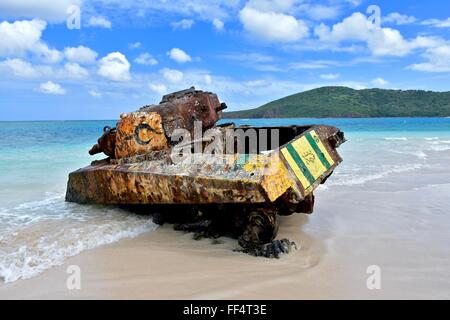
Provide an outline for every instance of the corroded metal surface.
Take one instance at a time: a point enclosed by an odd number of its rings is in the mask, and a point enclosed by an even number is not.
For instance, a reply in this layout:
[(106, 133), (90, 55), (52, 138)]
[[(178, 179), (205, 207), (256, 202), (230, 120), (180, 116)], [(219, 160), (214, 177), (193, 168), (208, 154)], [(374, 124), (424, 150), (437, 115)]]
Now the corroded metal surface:
[(117, 127), (115, 147), (115, 159), (125, 158), (140, 154), (144, 154), (168, 148), (168, 141), (163, 128), (161, 115), (155, 112), (134, 112), (123, 116)]
[(99, 138), (97, 144), (94, 145), (89, 151), (89, 155), (94, 155), (102, 152), (106, 154), (106, 155), (110, 157), (114, 157), (115, 155), (116, 133), (116, 128), (112, 128), (108, 126), (107, 126), (102, 130), (104, 131), (103, 135)]
[(220, 102), (217, 96), (213, 93), (196, 90), (192, 88), (164, 96), (159, 105), (151, 105), (142, 107), (139, 111), (128, 114), (122, 114), (120, 120), (117, 124), (117, 128), (106, 128), (103, 136), (99, 139), (97, 144), (93, 146), (89, 152), (91, 155), (103, 152), (109, 157), (118, 159), (146, 153), (167, 148), (173, 134), (176, 129), (186, 129), (193, 134), (195, 122), (200, 122), (203, 131), (212, 128), (222, 115), (222, 110), (226, 108), (225, 104)]
[[(96, 163), (70, 174), (66, 200), (85, 203), (118, 204), (172, 204), (176, 203), (197, 204), (226, 203), (258, 203), (273, 202), (278, 199), (295, 204), (302, 202), (334, 169), (342, 160), (329, 143), (340, 131), (334, 127), (322, 126), (312, 126), (280, 148), (264, 154), (248, 155), (246, 162), (240, 163), (238, 155), (220, 155), (194, 154), (178, 164), (171, 163), (168, 153), (157, 159), (150, 159), (142, 156), (133, 158), (132, 162), (127, 162), (122, 159)], [(305, 157), (305, 167), (314, 173), (314, 181), (306, 180), (298, 171), (298, 166), (287, 160), (283, 150), (288, 149), (292, 144), (296, 149), (298, 140), (303, 141), (307, 135), (315, 137), (329, 161), (329, 166), (324, 167), (317, 155), (313, 156), (311, 150), (299, 151), (301, 157)]]
[[(248, 126), (236, 127), (232, 124), (214, 127), (224, 107), (215, 94), (199, 91), (192, 88), (164, 96), (159, 105), (142, 107), (139, 111), (121, 115), (117, 128), (105, 128), (104, 134), (89, 153), (105, 152), (110, 158), (92, 164), (69, 175), (66, 199), (72, 202), (106, 204), (224, 204), (231, 203), (254, 204), (273, 204), (286, 213), (297, 210), (311, 211), (304, 202), (312, 203), (312, 191), (327, 179), (342, 160), (335, 149), (345, 140), (340, 129), (329, 126), (298, 126), (253, 128)], [(231, 145), (234, 149), (238, 144), (237, 132), (244, 135), (249, 128), (258, 132), (258, 140), (245, 146), (240, 152), (224, 150), (217, 155), (203, 152), (214, 143), (229, 147), (228, 135), (232, 136)], [(181, 128), (193, 133), (196, 121), (201, 121), (203, 132), (209, 131), (198, 140), (184, 141), (177, 144), (169, 140), (175, 129)], [(200, 143), (200, 152), (193, 153), (175, 163), (172, 152), (178, 148), (192, 150), (195, 143)], [(280, 145), (274, 145), (267, 137), (261, 138), (260, 133), (272, 132), (276, 133)]]
[[(66, 201), (82, 203), (122, 205), (147, 213), (152, 212), (159, 221), (174, 218), (179, 221), (186, 221), (176, 227), (177, 230), (194, 231), (203, 236), (214, 236), (233, 233), (244, 252), (258, 256), (278, 257), (297, 246), (287, 239), (275, 240), (278, 229), (277, 215), (288, 215), (294, 213), (312, 213), (315, 200), (313, 192), (320, 184), (325, 182), (342, 160), (336, 150), (345, 140), (343, 133), (336, 127), (321, 125), (255, 128), (248, 126), (237, 127), (232, 123), (215, 126), (226, 104), (220, 103), (217, 95), (192, 88), (164, 96), (160, 104), (143, 107), (134, 113), (122, 114), (116, 128), (105, 127), (103, 134), (88, 153), (93, 154), (104, 152), (109, 158), (93, 162), (89, 166), (70, 173), (66, 195)], [(183, 134), (179, 134), (178, 129), (183, 129)]]
[(144, 106), (139, 110), (145, 112), (156, 112), (160, 114), (163, 120), (163, 124), (166, 135), (171, 136), (175, 129), (186, 129), (191, 132), (194, 130), (194, 122), (201, 121), (203, 130), (206, 130), (213, 127), (217, 121), (221, 118), (222, 112), (227, 106), (223, 103), (220, 103), (216, 94), (200, 91), (192, 88), (184, 91), (177, 92), (164, 96), (159, 105)]

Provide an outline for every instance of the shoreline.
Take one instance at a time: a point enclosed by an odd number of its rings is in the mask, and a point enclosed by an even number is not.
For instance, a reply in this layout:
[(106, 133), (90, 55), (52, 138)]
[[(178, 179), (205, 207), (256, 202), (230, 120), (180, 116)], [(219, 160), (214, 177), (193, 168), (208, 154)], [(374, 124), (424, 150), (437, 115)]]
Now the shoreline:
[[(267, 119), (289, 119), (287, 120), (296, 119), (450, 119), (450, 116), (442, 117), (444, 116), (409, 116), (387, 117), (276, 117), (240, 118), (228, 118), (224, 116), (219, 120), (244, 120)], [(0, 120), (0, 123), (29, 122), (83, 122), (102, 121), (109, 122), (113, 121), (117, 121), (120, 119), (81, 119), (77, 120), (71, 119), (47, 119), (45, 120)]]
[[(0, 282), (0, 299), (264, 299), (417, 299), (424, 298), (444, 299), (450, 297), (450, 259), (445, 244), (448, 237), (445, 233), (435, 234), (436, 227), (431, 219), (429, 229), (405, 216), (410, 214), (422, 220), (428, 209), (423, 204), (423, 199), (447, 207), (446, 203), (442, 204), (442, 197), (450, 191), (450, 183), (444, 183), (439, 188), (430, 186), (430, 190), (413, 188), (415, 180), (420, 187), (420, 178), (430, 178), (430, 173), (419, 173), (415, 176), (400, 174), (373, 181), (363, 185), (320, 190), (317, 195), (317, 208), (311, 216), (295, 215), (280, 218), (280, 230), (278, 238), (289, 238), (300, 246), (299, 250), (277, 260), (254, 257), (232, 251), (238, 246), (234, 239), (220, 238), (222, 243), (213, 245), (209, 239), (197, 241), (192, 239), (192, 235), (174, 231), (171, 225), (165, 225), (149, 233), (83, 252), (66, 260), (63, 265), (52, 268), (33, 278), (6, 284)], [(366, 286), (367, 275), (366, 268), (371, 265), (380, 265), (383, 271), (382, 290), (368, 290)], [(68, 276), (67, 267), (73, 265), (80, 266), (82, 290), (67, 290), (66, 283)], [(393, 218), (402, 220), (400, 225), (406, 232), (393, 225)], [(438, 237), (439, 246), (430, 247)], [(383, 190), (383, 184), (392, 186)], [(417, 258), (426, 255), (426, 261)]]

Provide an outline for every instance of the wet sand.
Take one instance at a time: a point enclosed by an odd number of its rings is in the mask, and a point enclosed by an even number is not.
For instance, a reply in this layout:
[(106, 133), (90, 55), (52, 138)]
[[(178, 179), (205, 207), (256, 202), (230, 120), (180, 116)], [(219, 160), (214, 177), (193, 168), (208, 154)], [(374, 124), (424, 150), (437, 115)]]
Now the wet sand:
[[(278, 260), (257, 258), (231, 251), (238, 246), (233, 239), (222, 238), (223, 243), (213, 245), (210, 240), (193, 241), (190, 234), (176, 232), (168, 225), (133, 239), (125, 240), (82, 253), (65, 261), (64, 265), (53, 268), (32, 279), (0, 284), (0, 299), (24, 298), (91, 299), (97, 298), (114, 299), (290, 299), (396, 299), (441, 299), (450, 298), (450, 252), (449, 213), (450, 175), (442, 173), (419, 171), (412, 173), (395, 174), (361, 185), (324, 189), (317, 191), (315, 212), (312, 216), (298, 215), (282, 217), (279, 238), (288, 238), (297, 242), (299, 250)], [(66, 270), (69, 265), (78, 265), (81, 269), (81, 290), (68, 290), (66, 286), (67, 275)], [(369, 290), (366, 285), (367, 269), (372, 264), (381, 268), (381, 290)]]

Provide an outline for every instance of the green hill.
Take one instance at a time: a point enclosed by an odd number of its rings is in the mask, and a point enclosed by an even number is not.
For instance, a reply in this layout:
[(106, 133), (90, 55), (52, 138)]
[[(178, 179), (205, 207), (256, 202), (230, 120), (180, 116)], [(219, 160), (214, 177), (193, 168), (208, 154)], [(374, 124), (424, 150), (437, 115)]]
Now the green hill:
[(450, 117), (450, 92), (438, 92), (415, 90), (394, 90), (372, 89), (356, 90), (345, 87), (324, 87), (295, 94), (269, 103), (254, 109), (225, 113), (225, 118), (262, 118), (325, 117)]

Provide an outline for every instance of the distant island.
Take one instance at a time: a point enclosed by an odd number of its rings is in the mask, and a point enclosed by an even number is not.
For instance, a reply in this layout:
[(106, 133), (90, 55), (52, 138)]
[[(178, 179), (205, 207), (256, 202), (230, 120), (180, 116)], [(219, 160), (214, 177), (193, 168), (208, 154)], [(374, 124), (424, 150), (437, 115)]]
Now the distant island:
[(357, 90), (345, 87), (322, 87), (292, 95), (274, 101), (254, 109), (225, 113), (224, 118), (292, 118), (297, 117), (301, 118), (315, 117), (319, 118), (330, 117), (342, 117), (346, 118), (357, 117), (450, 117), (450, 92), (437, 92), (418, 90), (397, 90), (369, 89)]

